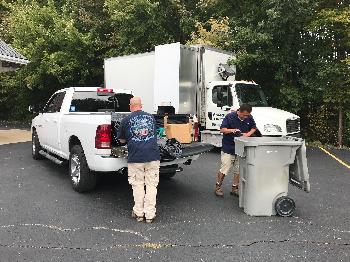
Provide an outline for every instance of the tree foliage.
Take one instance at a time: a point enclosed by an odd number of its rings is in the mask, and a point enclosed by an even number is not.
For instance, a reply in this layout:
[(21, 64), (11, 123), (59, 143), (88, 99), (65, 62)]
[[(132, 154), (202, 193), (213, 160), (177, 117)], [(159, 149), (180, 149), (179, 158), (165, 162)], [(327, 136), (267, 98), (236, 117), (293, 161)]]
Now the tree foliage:
[(237, 57), (238, 79), (254, 80), (262, 86), (272, 105), (299, 114), (302, 119), (303, 132), (308, 138), (326, 143), (341, 143), (341, 135), (345, 133), (345, 143), (350, 144), (346, 139), (350, 134), (349, 114), (350, 96), (350, 12), (349, 1), (319, 0), (265, 0), (261, 1), (245, 0), (89, 0), (82, 1), (64, 0), (55, 1), (50, 0), (0, 0), (0, 37), (15, 47), (30, 59), (31, 63), (14, 73), (0, 74), (0, 109), (2, 118), (9, 117), (8, 112), (15, 112), (11, 117), (26, 117), (25, 108), (28, 104), (43, 101), (55, 90), (66, 86), (103, 85), (103, 59), (107, 57), (150, 51), (157, 45), (173, 42), (193, 44), (206, 44), (235, 52)]

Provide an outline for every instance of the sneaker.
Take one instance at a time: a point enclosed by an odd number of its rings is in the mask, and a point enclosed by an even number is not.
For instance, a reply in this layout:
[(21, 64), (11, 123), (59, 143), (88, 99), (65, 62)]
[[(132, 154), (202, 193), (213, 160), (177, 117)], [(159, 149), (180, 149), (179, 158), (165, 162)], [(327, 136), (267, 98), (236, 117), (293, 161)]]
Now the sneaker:
[(232, 186), (232, 188), (230, 194), (238, 197), (239, 195), (239, 193), (238, 186)]
[(223, 197), (224, 195), (224, 194), (220, 186), (216, 185), (215, 191), (215, 195), (219, 197)]
[(149, 224), (154, 222), (155, 218), (151, 218), (153, 219), (146, 219), (146, 223), (148, 223)]
[(132, 216), (131, 214), (132, 218), (136, 219), (137, 222), (143, 222), (144, 221), (144, 217), (143, 216), (141, 217), (142, 216), (137, 216), (134, 212), (133, 210), (132, 212)]

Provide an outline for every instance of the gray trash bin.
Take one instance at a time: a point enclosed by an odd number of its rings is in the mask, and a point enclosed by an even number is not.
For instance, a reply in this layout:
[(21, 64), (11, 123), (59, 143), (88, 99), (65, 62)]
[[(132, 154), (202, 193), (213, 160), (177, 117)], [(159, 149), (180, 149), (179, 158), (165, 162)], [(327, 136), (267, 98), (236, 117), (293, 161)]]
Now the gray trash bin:
[(239, 205), (248, 214), (254, 216), (269, 216), (278, 214), (282, 216), (290, 216), (294, 213), (295, 207), (294, 201), (288, 197), (288, 188), (289, 182), (306, 192), (310, 192), (309, 176), (307, 167), (306, 150), (305, 143), (303, 139), (291, 137), (239, 137), (235, 139), (235, 150), (240, 162)]

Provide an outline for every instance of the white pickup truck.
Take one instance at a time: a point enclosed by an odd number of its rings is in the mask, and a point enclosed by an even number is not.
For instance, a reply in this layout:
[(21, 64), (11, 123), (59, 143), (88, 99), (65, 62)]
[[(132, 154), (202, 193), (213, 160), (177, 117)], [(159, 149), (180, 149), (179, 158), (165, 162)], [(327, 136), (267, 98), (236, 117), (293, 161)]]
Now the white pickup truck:
[[(132, 96), (130, 91), (118, 89), (110, 89), (94, 87), (70, 87), (54, 93), (42, 109), (36, 113), (33, 106), (29, 107), (30, 112), (39, 114), (32, 121), (32, 154), (34, 159), (48, 158), (58, 164), (69, 162), (69, 173), (74, 191), (83, 192), (91, 190), (96, 186), (96, 172), (110, 172), (117, 171), (122, 173), (127, 168), (127, 155), (122, 153), (121, 147), (116, 140), (114, 126), (112, 122), (113, 114), (126, 115), (129, 111), (129, 100)], [(196, 160), (199, 155), (212, 149), (210, 145), (195, 142), (183, 146), (180, 154), (173, 158), (161, 158), (161, 175), (170, 177), (182, 169), (178, 164), (190, 164), (192, 160)], [(113, 154), (114, 150), (118, 154)]]

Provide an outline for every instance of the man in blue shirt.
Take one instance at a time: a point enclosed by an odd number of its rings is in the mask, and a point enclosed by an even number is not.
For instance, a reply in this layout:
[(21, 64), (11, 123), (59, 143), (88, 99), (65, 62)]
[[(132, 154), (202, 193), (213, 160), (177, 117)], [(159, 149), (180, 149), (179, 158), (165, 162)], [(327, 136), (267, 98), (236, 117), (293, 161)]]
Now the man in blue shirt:
[(231, 194), (238, 196), (239, 172), (239, 163), (237, 155), (235, 155), (235, 146), (234, 137), (245, 136), (249, 137), (257, 130), (255, 122), (251, 115), (252, 107), (247, 104), (242, 104), (236, 112), (232, 112), (225, 116), (220, 128), (220, 132), (223, 133), (222, 143), (221, 160), (221, 167), (219, 172), (217, 176), (217, 180), (215, 190), (215, 195), (222, 197), (223, 193), (221, 186), (225, 176), (228, 174), (229, 170), (233, 167), (233, 174), (234, 172)]
[(128, 180), (133, 190), (134, 201), (135, 203), (132, 212), (132, 217), (136, 219), (138, 222), (142, 222), (145, 216), (147, 223), (152, 223), (156, 215), (156, 204), (157, 186), (159, 182), (160, 154), (157, 142), (156, 122), (152, 115), (142, 111), (142, 107), (141, 98), (135, 97), (130, 99), (130, 110), (132, 113), (123, 119), (119, 128), (118, 139), (123, 143), (127, 142), (128, 154)]

